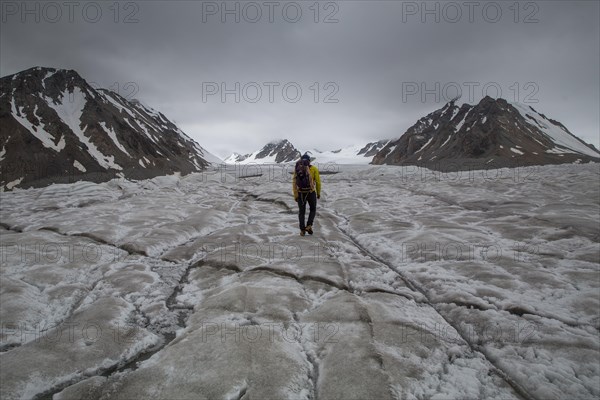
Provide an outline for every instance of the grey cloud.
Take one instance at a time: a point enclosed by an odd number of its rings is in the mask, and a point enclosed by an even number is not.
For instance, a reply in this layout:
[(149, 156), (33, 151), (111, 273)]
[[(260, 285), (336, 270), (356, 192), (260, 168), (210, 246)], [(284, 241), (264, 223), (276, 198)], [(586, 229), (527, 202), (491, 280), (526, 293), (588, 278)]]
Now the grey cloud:
[[(337, 6), (337, 23), (314, 23), (313, 2), (296, 2), (304, 12), (298, 23), (287, 23), (278, 12), (286, 2), (280, 2), (273, 23), (269, 23), (263, 6), (263, 17), (258, 23), (234, 23), (229, 15), (227, 24), (211, 14), (203, 24), (202, 2), (136, 2), (138, 23), (126, 24), (121, 21), (133, 8), (125, 10), (122, 2), (118, 24), (107, 3), (100, 3), (104, 13), (99, 23), (88, 23), (79, 17), (73, 23), (63, 18), (56, 23), (21, 21), (18, 16), (6, 15), (1, 27), (0, 69), (3, 76), (36, 65), (73, 68), (88, 80), (107, 87), (116, 85), (126, 95), (123, 85), (133, 81), (139, 89), (136, 97), (165, 113), (204, 146), (221, 156), (233, 151), (250, 152), (273, 138), (287, 138), (302, 149), (314, 147), (332, 149), (377, 139), (398, 137), (420, 117), (440, 107), (446, 99), (427, 95), (423, 103), (420, 95), (402, 96), (407, 82), (424, 83), (429, 90), (437, 84), (454, 94), (452, 82), (468, 90), (467, 82), (478, 82), (473, 98), (464, 93), (462, 101), (480, 101), (483, 85), (498, 83), (504, 98), (521, 101), (538, 100), (531, 106), (564, 123), (573, 133), (599, 146), (599, 6), (598, 2), (543, 1), (519, 3), (519, 22), (514, 22), (513, 2), (497, 2), (504, 14), (497, 23), (487, 22), (480, 12), (490, 2), (480, 2), (471, 23), (462, 2), (452, 2), (461, 7), (464, 14), (458, 23), (434, 22), (431, 14), (423, 24), (419, 15), (409, 15), (403, 23), (402, 7), (421, 6), (421, 2), (359, 1), (320, 2), (320, 21)], [(216, 94), (203, 102), (202, 89), (205, 82), (225, 83), (229, 88), (255, 82), (263, 88), (261, 101), (252, 104), (242, 97), (236, 104), (233, 95), (228, 95), (224, 104)], [(302, 98), (296, 103), (287, 102), (280, 91), (285, 83), (297, 83), (302, 89)], [(323, 86), (330, 81), (335, 85), (337, 103), (324, 103), (324, 97), (334, 91)], [(265, 82), (278, 82), (273, 103), (269, 102)], [(538, 23), (524, 23), (523, 19), (533, 11)], [(440, 2), (438, 7), (450, 13), (449, 2)], [(318, 82), (319, 101), (314, 103), (314, 85)], [(427, 7), (434, 9), (436, 2), (428, 2)]]

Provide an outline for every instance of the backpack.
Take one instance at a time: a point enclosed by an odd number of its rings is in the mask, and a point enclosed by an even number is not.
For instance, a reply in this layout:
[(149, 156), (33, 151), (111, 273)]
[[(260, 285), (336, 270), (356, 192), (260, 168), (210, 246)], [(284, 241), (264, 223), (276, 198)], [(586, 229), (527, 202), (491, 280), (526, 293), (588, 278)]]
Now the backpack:
[(309, 160), (299, 160), (296, 164), (295, 168), (296, 184), (299, 192), (310, 192), (312, 189), (310, 173), (309, 168)]

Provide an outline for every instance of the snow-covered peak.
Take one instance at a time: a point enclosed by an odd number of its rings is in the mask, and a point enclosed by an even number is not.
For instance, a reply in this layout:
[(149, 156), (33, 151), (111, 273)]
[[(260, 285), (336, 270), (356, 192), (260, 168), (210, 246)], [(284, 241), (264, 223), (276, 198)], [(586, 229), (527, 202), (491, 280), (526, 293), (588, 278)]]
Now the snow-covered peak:
[(227, 164), (232, 164), (239, 163), (245, 160), (249, 155), (244, 155), (234, 152), (228, 157), (224, 159), (224, 162)]
[(291, 143), (286, 139), (273, 139), (267, 143), (267, 145), (282, 146), (290, 144), (291, 146)]
[[(100, 182), (119, 176), (136, 179), (179, 172), (183, 174), (202, 171), (211, 163), (220, 164), (221, 160), (206, 150), (187, 135), (163, 114), (138, 101), (130, 101), (110, 90), (94, 88), (74, 70), (35, 67), (0, 79), (0, 122), (6, 135), (0, 136), (0, 148), (2, 152), (0, 163), (3, 173), (0, 189), (16, 187), (8, 184), (18, 181), (19, 187), (42, 186), (52, 183), (64, 183), (84, 179)], [(19, 165), (23, 168), (3, 168), (9, 165)]]
[(489, 162), (504, 166), (557, 164), (586, 161), (598, 161), (600, 153), (569, 132), (562, 124), (547, 117), (531, 107), (518, 103), (511, 103), (501, 98), (496, 99), (486, 96), (476, 105), (463, 104), (460, 108), (451, 102), (421, 118), (398, 139), (388, 144), (373, 159), (374, 164), (419, 165), (434, 168), (445, 168), (444, 163), (454, 168), (472, 168), (475, 164), (485, 168)]
[[(390, 141), (388, 140), (379, 140), (381, 141), (364, 144), (347, 146), (339, 149), (323, 151), (315, 148), (305, 151), (316, 163), (332, 163), (354, 165), (364, 165), (369, 164), (372, 160), (374, 155)], [(272, 141), (261, 149), (250, 154), (242, 155), (238, 153), (234, 153), (225, 159), (225, 163), (231, 164), (274, 163), (280, 163), (283, 161), (276, 161), (281, 149), (293, 150), (290, 154), (294, 155), (282, 162), (294, 162), (301, 156), (301, 152), (293, 153), (294, 147), (288, 140)]]
[(281, 140), (272, 140), (259, 150), (247, 155), (243, 156), (237, 153), (234, 153), (225, 160), (226, 163), (239, 163), (243, 164), (262, 163), (268, 164), (275, 163), (283, 163), (295, 161), (302, 155), (286, 138)]

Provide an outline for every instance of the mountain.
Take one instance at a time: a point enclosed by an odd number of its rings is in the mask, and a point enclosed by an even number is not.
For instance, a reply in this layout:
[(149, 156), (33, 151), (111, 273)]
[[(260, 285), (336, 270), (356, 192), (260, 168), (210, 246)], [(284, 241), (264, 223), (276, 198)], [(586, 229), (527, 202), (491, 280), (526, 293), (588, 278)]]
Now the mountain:
[(357, 154), (358, 155), (362, 155), (365, 157), (373, 157), (384, 147), (391, 141), (389, 140), (381, 140), (377, 142), (373, 142), (369, 143), (362, 148)]
[(225, 159), (225, 163), (239, 163), (243, 164), (256, 163), (285, 163), (297, 160), (301, 157), (301, 153), (286, 139), (271, 141), (261, 149), (250, 154), (242, 155), (235, 153)]
[[(322, 151), (315, 149), (307, 151), (316, 162), (321, 163), (356, 164), (369, 164), (372, 160), (373, 156), (387, 144), (390, 140), (381, 140), (381, 141), (369, 143), (365, 145), (358, 145), (345, 147), (341, 149), (329, 151)], [(300, 158), (301, 154), (288, 140), (280, 140), (269, 143), (260, 150), (250, 154), (243, 155), (235, 152), (225, 159), (225, 163), (230, 164), (241, 163), (239, 164), (256, 163), (281, 163), (292, 162)]]
[(575, 136), (562, 124), (545, 116), (529, 106), (518, 103), (510, 103), (503, 99), (494, 99), (485, 96), (477, 105), (464, 104), (459, 107), (452, 102), (420, 119), (398, 139), (385, 145), (373, 158), (373, 164), (410, 165), (417, 165), (435, 169), (463, 169), (491, 166), (495, 168), (528, 165), (556, 164), (578, 162), (600, 161), (600, 153), (591, 145), (587, 144)]
[(227, 164), (232, 164), (239, 163), (243, 161), (250, 156), (250, 154), (244, 155), (239, 154), (234, 152), (228, 157), (223, 161)]
[(337, 150), (327, 151), (312, 150), (308, 153), (319, 163), (355, 164), (354, 165), (371, 163), (373, 156), (383, 148), (390, 140), (382, 140), (377, 142), (372, 142), (365, 145), (358, 145), (346, 147)]
[(190, 138), (162, 114), (135, 100), (128, 100), (109, 90), (93, 89), (76, 71), (36, 67), (0, 79), (0, 170), (2, 175), (0, 189), (6, 189), (44, 186), (53, 183), (65, 183), (79, 180), (104, 181), (117, 177), (133, 179), (144, 179), (177, 172), (184, 174), (203, 170), (212, 163), (221, 161)]

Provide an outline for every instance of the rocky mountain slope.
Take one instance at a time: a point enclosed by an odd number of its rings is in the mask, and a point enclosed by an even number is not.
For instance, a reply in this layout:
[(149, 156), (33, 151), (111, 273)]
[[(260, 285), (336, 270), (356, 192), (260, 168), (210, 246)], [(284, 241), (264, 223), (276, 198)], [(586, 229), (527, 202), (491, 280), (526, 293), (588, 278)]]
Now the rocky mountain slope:
[(184, 174), (204, 170), (210, 163), (220, 161), (190, 138), (162, 114), (134, 100), (130, 101), (111, 91), (93, 88), (75, 71), (36, 67), (0, 79), (0, 165), (1, 177), (0, 188), (7, 189), (45, 186), (51, 183), (62, 183), (84, 180), (99, 182), (118, 177), (141, 179), (178, 172)]
[(405, 132), (399, 139), (390, 142), (373, 157), (373, 164), (410, 165), (418, 165), (435, 169), (441, 168), (464, 169), (491, 166), (495, 168), (528, 165), (556, 164), (578, 162), (600, 161), (600, 153), (591, 145), (587, 144), (575, 136), (562, 124), (545, 116), (531, 107), (518, 103), (510, 103), (503, 99), (494, 99), (487, 96), (476, 105), (464, 104), (460, 107), (452, 102), (422, 118)]
[(239, 163), (282, 163), (291, 162), (299, 159), (301, 155), (300, 151), (293, 146), (287, 139), (282, 139), (269, 142), (269, 143), (259, 150), (249, 154), (243, 155), (235, 153), (225, 159), (225, 162), (230, 164)]

